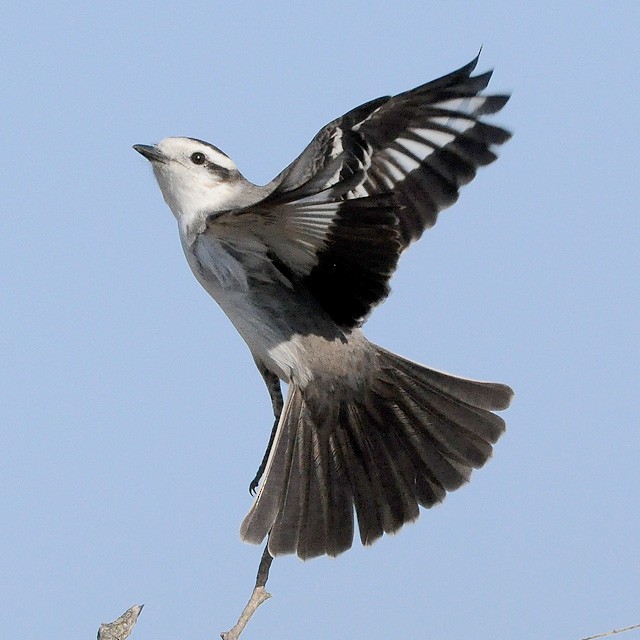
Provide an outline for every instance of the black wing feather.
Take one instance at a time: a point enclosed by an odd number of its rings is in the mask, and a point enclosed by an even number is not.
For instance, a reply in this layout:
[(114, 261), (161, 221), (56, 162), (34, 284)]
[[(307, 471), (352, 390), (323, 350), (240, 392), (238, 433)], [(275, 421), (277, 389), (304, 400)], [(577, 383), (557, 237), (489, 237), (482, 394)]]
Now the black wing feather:
[(439, 212), (457, 201), (460, 187), (473, 179), (478, 168), (496, 160), (495, 148), (509, 139), (510, 132), (481, 120), (481, 116), (498, 112), (508, 100), (508, 95), (481, 95), (492, 75), (491, 71), (472, 76), (478, 57), (451, 73), (406, 92), (369, 101), (323, 127), (301, 155), (268, 185), (271, 190), (265, 199), (243, 210), (232, 212), (235, 220), (241, 221), (241, 213), (254, 214), (255, 221), (264, 223), (263, 235), (269, 256), (280, 273), (308, 288), (331, 317), (341, 326), (350, 327), (360, 324), (374, 306), (389, 294), (388, 283), (402, 250), (436, 222)]

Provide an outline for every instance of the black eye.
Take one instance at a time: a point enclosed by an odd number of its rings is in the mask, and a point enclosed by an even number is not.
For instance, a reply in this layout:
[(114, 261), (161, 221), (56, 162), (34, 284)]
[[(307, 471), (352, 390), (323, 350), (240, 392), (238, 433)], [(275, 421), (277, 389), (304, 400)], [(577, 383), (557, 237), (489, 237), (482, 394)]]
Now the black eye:
[(195, 164), (197, 165), (201, 165), (205, 163), (206, 158), (204, 154), (200, 152), (194, 152), (190, 157), (191, 161)]

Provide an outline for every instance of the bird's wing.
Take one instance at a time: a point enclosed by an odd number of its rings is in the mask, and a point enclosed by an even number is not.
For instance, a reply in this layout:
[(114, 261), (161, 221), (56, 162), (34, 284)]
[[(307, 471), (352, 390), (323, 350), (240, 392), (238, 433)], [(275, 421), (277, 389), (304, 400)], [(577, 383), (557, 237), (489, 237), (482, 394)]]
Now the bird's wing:
[(478, 59), (454, 73), (394, 97), (380, 98), (360, 106), (323, 128), (301, 155), (270, 184), (271, 191), (263, 200), (242, 209), (211, 214), (204, 234), (223, 242), (234, 251), (252, 244), (276, 268), (281, 277), (307, 288), (339, 326), (350, 327), (360, 324), (374, 306), (389, 294), (388, 283), (403, 249), (436, 221), (437, 212), (456, 201), (459, 187), (472, 179), (478, 167), (496, 159), (492, 147), (509, 139), (509, 132), (479, 120), (480, 116), (500, 110), (508, 96), (479, 96), (489, 81), (490, 73), (470, 77)]
[(290, 196), (269, 197), (249, 207), (209, 215), (204, 233), (200, 234), (199, 242), (222, 243), (231, 254), (245, 254), (245, 260), (252, 257), (261, 261), (259, 266), (251, 270), (254, 278), (276, 278), (291, 287), (304, 286), (339, 326), (352, 327), (361, 323), (374, 305), (382, 301), (389, 293), (388, 282), (397, 264), (401, 249), (392, 194), (382, 194), (353, 199), (342, 199), (338, 194), (344, 187), (336, 186), (305, 194), (297, 190)]
[(509, 95), (481, 95), (493, 72), (472, 76), (478, 60), (477, 56), (473, 61), (456, 71), (411, 90), (392, 97), (383, 97), (361, 105), (323, 128), (299, 157), (274, 179), (274, 195), (293, 191), (318, 178), (325, 179), (327, 186), (351, 174), (350, 165), (358, 158), (364, 169), (362, 179), (345, 196), (351, 198), (393, 191), (401, 239), (404, 246), (419, 238), (424, 230), (435, 224), (438, 212), (455, 203), (460, 187), (473, 179), (479, 166), (487, 165), (496, 159), (495, 147), (510, 139), (510, 132), (481, 120), (482, 116), (498, 112), (508, 100)]

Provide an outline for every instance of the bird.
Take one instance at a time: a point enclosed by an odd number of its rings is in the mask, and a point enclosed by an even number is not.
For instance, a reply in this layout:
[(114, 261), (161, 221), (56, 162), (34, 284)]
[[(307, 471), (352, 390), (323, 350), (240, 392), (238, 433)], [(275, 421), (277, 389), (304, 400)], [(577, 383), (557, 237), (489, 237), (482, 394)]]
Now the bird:
[[(132, 147), (150, 161), (162, 195), (177, 221), (182, 248), (194, 276), (227, 316), (246, 343), (270, 394), (274, 416), (269, 444), (250, 489), (256, 496), (240, 528), (241, 539), (253, 544), (266, 540), (269, 555), (295, 554), (303, 560), (323, 555), (337, 556), (351, 547), (357, 530), (365, 546), (417, 519), (421, 508), (432, 508), (469, 480), (472, 471), (485, 465), (506, 424), (495, 412), (508, 408), (514, 392), (508, 385), (454, 376), (401, 357), (367, 340), (361, 328), (373, 308), (389, 296), (389, 282), (402, 252), (436, 222), (439, 212), (457, 201), (459, 189), (474, 178), (479, 167), (492, 163), (511, 133), (482, 117), (500, 112), (510, 95), (484, 93), (493, 71), (473, 75), (479, 56), (453, 72), (408, 91), (368, 101), (323, 127), (299, 156), (270, 182), (262, 187), (244, 178), (231, 158), (214, 145), (195, 138), (171, 136), (154, 145), (137, 144)], [(288, 388), (283, 400), (281, 381)]]

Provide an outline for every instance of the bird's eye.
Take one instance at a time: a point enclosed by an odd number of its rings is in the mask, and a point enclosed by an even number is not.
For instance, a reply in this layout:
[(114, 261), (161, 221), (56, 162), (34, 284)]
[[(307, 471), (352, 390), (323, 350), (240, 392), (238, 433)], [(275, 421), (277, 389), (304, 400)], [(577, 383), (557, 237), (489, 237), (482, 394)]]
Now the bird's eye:
[(204, 164), (206, 159), (204, 154), (200, 152), (194, 152), (190, 157), (191, 161), (195, 164), (200, 165)]

